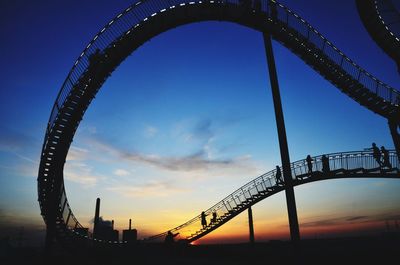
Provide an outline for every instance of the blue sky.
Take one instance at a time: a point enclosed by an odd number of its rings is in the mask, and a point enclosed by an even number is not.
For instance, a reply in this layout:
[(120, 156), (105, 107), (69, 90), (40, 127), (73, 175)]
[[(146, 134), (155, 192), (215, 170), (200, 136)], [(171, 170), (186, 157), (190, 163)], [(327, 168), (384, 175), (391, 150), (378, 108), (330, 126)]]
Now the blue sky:
[[(107, 81), (87, 111), (75, 136), (65, 167), (67, 194), (74, 213), (83, 224), (90, 226), (96, 197), (102, 197), (102, 214), (105, 219), (115, 219), (117, 229), (125, 228), (129, 218), (133, 219), (140, 236), (160, 232), (184, 222), (215, 203), (248, 181), (280, 164), (279, 149), (262, 37), (261, 33), (232, 23), (218, 22), (201, 22), (173, 29), (152, 39), (128, 57)], [(44, 230), (37, 201), (36, 179), (41, 147), (48, 118), (57, 93), (74, 61), (95, 33), (115, 15), (129, 5), (130, 1), (42, 1), (5, 1), (0, 4), (1, 36), (7, 36), (0, 44), (2, 54), (0, 88), (0, 217), (1, 235), (14, 233), (21, 226), (30, 231)], [(308, 154), (315, 155), (334, 152), (360, 150), (370, 146), (371, 142), (394, 148), (385, 119), (360, 106), (337, 89), (279, 43), (273, 42), (288, 136), (291, 161), (302, 159)], [(329, 220), (342, 227), (350, 217), (368, 216), (370, 220), (380, 220), (384, 230), (384, 220), (398, 218), (400, 210), (399, 180), (338, 180), (309, 184), (296, 188), (299, 219), (305, 230), (316, 223)], [(306, 4), (289, 0), (281, 1), (305, 19), (354, 61), (381, 80), (397, 88), (400, 80), (395, 64), (373, 42), (361, 24), (353, 1), (310, 1)], [(258, 204), (254, 209), (256, 238), (263, 240), (288, 237), (284, 194), (278, 194)], [(210, 237), (218, 238), (230, 233), (240, 240), (247, 237), (246, 216), (239, 216)]]

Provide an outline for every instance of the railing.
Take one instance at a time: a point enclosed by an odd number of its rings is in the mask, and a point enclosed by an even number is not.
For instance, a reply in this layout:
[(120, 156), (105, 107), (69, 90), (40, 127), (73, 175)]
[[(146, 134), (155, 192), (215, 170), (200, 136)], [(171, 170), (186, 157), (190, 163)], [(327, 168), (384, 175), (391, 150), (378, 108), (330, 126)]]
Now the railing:
[[(179, 232), (180, 239), (184, 240), (188, 240), (201, 234), (210, 231), (217, 225), (222, 222), (231, 215), (235, 215), (239, 211), (248, 206), (251, 201), (283, 189), (284, 182), (279, 182), (276, 178), (276, 169), (275, 169), (256, 178), (235, 191), (205, 211), (204, 212), (207, 217), (208, 227), (202, 228), (201, 222), (201, 214), (193, 218), (187, 222), (170, 230), (171, 232), (175, 233)], [(365, 176), (367, 172), (372, 170), (376, 173), (387, 171), (391, 172), (396, 171), (399, 175), (399, 162), (395, 150), (389, 150), (389, 159), (392, 169), (386, 168), (381, 168), (370, 150), (364, 151), (335, 153), (327, 154), (329, 168), (329, 172), (323, 173), (323, 165), (322, 156), (312, 157), (311, 166), (311, 172), (309, 169), (308, 164), (306, 159), (291, 163), (291, 167), (293, 180), (300, 180), (307, 179), (312, 180), (314, 176), (319, 178), (323, 176), (327, 179), (337, 177), (345, 176), (353, 171), (357, 170), (359, 176)], [(156, 241), (161, 240), (166, 236), (167, 232), (165, 232), (145, 239), (145, 241)], [(217, 214), (217, 222), (209, 224), (210, 218), (214, 212)]]
[(278, 21), (284, 24), (288, 28), (293, 29), (304, 38), (307, 42), (311, 43), (325, 55), (355, 80), (356, 80), (371, 92), (377, 96), (394, 105), (400, 105), (400, 92), (386, 84), (385, 84), (363, 69), (349, 58), (315, 29), (303, 19), (295, 13), (286, 7), (280, 4), (277, 4), (277, 17)]
[(385, 0), (381, 0), (377, 1), (374, 1), (375, 5), (376, 11), (382, 23), (385, 27), (386, 29), (396, 40), (400, 45), (400, 11), (395, 9), (396, 8), (391, 1)]
[[(78, 83), (79, 79), (87, 70), (89, 66), (89, 58), (98, 48), (101, 51), (111, 47), (117, 39), (123, 38), (123, 36), (131, 34), (132, 29), (136, 28), (153, 16), (184, 5), (200, 5), (208, 3), (215, 5), (239, 5), (239, 0), (233, 0), (211, 1), (169, 0), (143, 0), (133, 4), (119, 14), (101, 29), (88, 44), (75, 62), (60, 90), (52, 110), (48, 124), (48, 132), (50, 131), (58, 114), (58, 111), (63, 105), (74, 86)], [(380, 81), (376, 78), (353, 62), (302, 18), (286, 7), (272, 0), (263, 0), (261, 6), (261, 11), (271, 18), (271, 13), (267, 6), (272, 3), (276, 3), (277, 11), (277, 19), (287, 25), (287, 27), (294, 29), (308, 41), (316, 46), (326, 55), (356, 80), (378, 96), (393, 104), (400, 104), (397, 100), (400, 96), (398, 91)]]
[[(59, 114), (59, 110), (63, 108), (65, 103), (73, 90), (80, 82), (81, 77), (88, 72), (89, 64), (89, 58), (98, 49), (102, 52), (113, 48), (116, 42), (131, 34), (135, 28), (139, 27), (154, 16), (175, 9), (185, 6), (206, 5), (210, 8), (214, 6), (240, 6), (239, 0), (220, 0), (216, 1), (210, 0), (199, 1), (181, 0), (143, 0), (133, 4), (119, 14), (100, 30), (88, 44), (79, 56), (67, 76), (58, 94), (49, 119), (43, 146), (43, 155), (45, 152), (47, 141)], [(386, 101), (398, 105), (400, 97), (399, 92), (378, 80), (353, 62), (309, 24), (288, 8), (272, 0), (262, 0), (260, 11), (269, 18), (265, 22), (273, 25), (275, 21), (285, 26), (288, 30), (292, 29), (305, 40), (311, 43), (356, 80), (372, 92)], [(217, 211), (218, 216), (222, 216), (242, 203), (244, 199), (250, 197), (256, 190), (275, 186), (274, 178), (275, 170), (256, 178), (253, 186), (244, 186), (241, 191), (237, 191), (212, 208)], [(60, 200), (63, 218), (68, 228), (82, 227), (72, 213), (67, 201), (64, 188), (62, 187)], [(271, 11), (271, 5), (276, 7), (276, 17)], [(197, 217), (189, 222), (194, 224), (198, 221)]]

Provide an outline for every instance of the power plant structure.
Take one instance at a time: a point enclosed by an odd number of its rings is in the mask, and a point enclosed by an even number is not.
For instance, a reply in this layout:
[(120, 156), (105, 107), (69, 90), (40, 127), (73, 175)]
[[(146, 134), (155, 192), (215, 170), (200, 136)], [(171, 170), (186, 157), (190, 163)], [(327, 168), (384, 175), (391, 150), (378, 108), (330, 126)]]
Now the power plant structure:
[(129, 221), (129, 229), (127, 230), (123, 230), (122, 239), (123, 242), (132, 243), (137, 241), (137, 231), (138, 230), (130, 228), (132, 223), (130, 218)]
[(96, 203), (93, 232), (93, 238), (99, 240), (109, 241), (114, 242), (118, 242), (119, 240), (119, 231), (114, 229), (114, 220), (110, 221), (106, 221), (101, 218), (100, 215), (100, 198), (97, 198)]

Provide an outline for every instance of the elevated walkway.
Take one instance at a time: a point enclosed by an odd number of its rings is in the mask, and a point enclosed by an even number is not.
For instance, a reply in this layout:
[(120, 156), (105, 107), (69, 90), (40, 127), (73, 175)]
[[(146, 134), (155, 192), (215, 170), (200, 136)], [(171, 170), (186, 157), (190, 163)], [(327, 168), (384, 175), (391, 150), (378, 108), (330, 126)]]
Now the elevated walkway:
[[(329, 170), (324, 172), (323, 167), (322, 156), (313, 157), (310, 171), (306, 159), (297, 161), (291, 164), (292, 174), (294, 182), (293, 185), (296, 186), (311, 182), (331, 179), (346, 178), (400, 178), (399, 163), (395, 151), (389, 151), (389, 158), (391, 167), (381, 167), (375, 160), (371, 151), (360, 151), (356, 152), (335, 153), (326, 155), (329, 161)], [(208, 222), (207, 226), (203, 227), (201, 223), (201, 214), (181, 225), (170, 230), (174, 233), (180, 233), (180, 240), (188, 243), (196, 240), (204, 236), (213, 231), (256, 203), (285, 189), (285, 183), (276, 179), (276, 169), (264, 174), (249, 182), (232, 193), (213, 206), (204, 211), (208, 221), (214, 212), (218, 215), (214, 222)], [(165, 232), (146, 239), (144, 240), (150, 242), (155, 242), (163, 240), (167, 233)]]
[[(83, 239), (78, 231), (85, 230), (74, 215), (68, 202), (63, 182), (63, 169), (67, 154), (74, 135), (85, 112), (98, 91), (109, 76), (126, 57), (151, 38), (172, 28), (185, 24), (209, 20), (219, 20), (235, 22), (261, 31), (270, 33), (273, 38), (284, 45), (301, 58), (345, 94), (372, 111), (386, 118), (399, 116), (400, 92), (380, 81), (352, 61), (302, 18), (286, 7), (274, 1), (261, 1), (258, 6), (240, 4), (238, 0), (215, 1), (161, 0), (147, 0), (136, 2), (114, 18), (96, 35), (79, 56), (65, 80), (54, 104), (47, 127), (42, 150), (38, 178), (38, 198), (42, 215), (48, 227), (55, 226), (57, 239), (66, 242), (74, 242), (75, 238)], [(218, 215), (225, 221), (231, 218), (230, 214), (222, 213)], [(194, 235), (187, 240), (195, 240), (209, 229)], [(257, 199), (249, 196), (247, 204), (253, 203)], [(278, 186), (273, 187), (278, 193)], [(224, 224), (220, 222), (213, 227)]]

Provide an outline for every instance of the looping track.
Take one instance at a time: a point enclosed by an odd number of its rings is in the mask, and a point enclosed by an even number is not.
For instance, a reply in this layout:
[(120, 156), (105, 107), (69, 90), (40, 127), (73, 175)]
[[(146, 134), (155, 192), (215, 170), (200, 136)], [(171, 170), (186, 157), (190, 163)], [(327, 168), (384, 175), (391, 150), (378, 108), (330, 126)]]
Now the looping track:
[[(41, 212), (49, 231), (54, 231), (54, 236), (62, 242), (75, 244), (80, 240), (87, 240), (75, 232), (82, 226), (73, 214), (68, 202), (63, 182), (63, 170), (67, 153), (76, 130), (89, 104), (108, 77), (127, 56), (151, 38), (172, 28), (189, 23), (210, 20), (220, 20), (233, 22), (267, 33), (288, 48), (344, 93), (368, 109), (388, 119), (399, 114), (400, 93), (377, 79), (353, 62), (309, 24), (288, 8), (273, 1), (261, 1), (261, 6), (241, 5), (237, 0), (215, 1), (159, 0), (138, 1), (110, 21), (91, 41), (80, 55), (66, 78), (54, 104), (47, 127), (42, 150), (38, 178), (38, 193)], [(193, 236), (188, 240), (198, 239), (201, 233)], [(372, 176), (363, 174), (352, 174), (348, 176)], [(383, 174), (389, 177), (398, 177), (398, 172), (393, 175)], [(355, 168), (344, 168), (348, 174)], [(361, 171), (373, 168), (360, 168)], [(282, 190), (278, 187), (275, 192)], [(237, 211), (243, 211), (243, 207)], [(98, 53), (94, 55), (98, 48)]]

